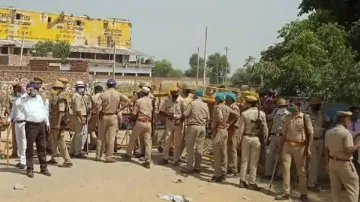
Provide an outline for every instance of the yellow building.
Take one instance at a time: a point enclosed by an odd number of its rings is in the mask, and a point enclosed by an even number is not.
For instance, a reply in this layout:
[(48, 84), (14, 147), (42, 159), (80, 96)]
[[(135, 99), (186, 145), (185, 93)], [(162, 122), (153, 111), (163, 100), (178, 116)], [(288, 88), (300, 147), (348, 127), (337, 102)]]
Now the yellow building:
[(131, 24), (128, 20), (110, 19), (102, 19), (92, 18), (88, 16), (78, 16), (61, 13), (57, 14), (53, 13), (30, 11), (22, 10), (11, 8), (0, 8), (0, 39), (17, 40), (22, 40), (23, 37), (26, 40), (41, 41), (39, 40), (66, 41), (75, 46), (95, 46), (108, 47), (112, 46), (114, 41), (117, 47), (118, 46), (129, 48), (131, 47)]

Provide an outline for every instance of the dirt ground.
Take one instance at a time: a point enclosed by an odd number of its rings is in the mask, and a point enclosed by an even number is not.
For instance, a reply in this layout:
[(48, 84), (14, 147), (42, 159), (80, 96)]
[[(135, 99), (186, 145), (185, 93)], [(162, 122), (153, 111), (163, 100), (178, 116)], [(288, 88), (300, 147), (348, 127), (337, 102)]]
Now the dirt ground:
[[(139, 165), (139, 161), (135, 158), (132, 163), (121, 161), (120, 154), (125, 152), (122, 148), (115, 156), (118, 162), (113, 164), (107, 164), (94, 161), (95, 153), (90, 153), (88, 159), (81, 160), (73, 159), (74, 168), (59, 168), (55, 166), (47, 167), (52, 174), (50, 178), (37, 173), (39, 169), (38, 161), (35, 161), (35, 178), (31, 179), (26, 177), (25, 172), (14, 167), (18, 160), (11, 159), (8, 167), (5, 160), (0, 160), (0, 202), (63, 202), (67, 201), (86, 202), (97, 202), (101, 201), (108, 202), (161, 202), (157, 195), (177, 194), (191, 197), (193, 202), (243, 202), (247, 201), (260, 202), (273, 201), (273, 196), (266, 195), (269, 185), (269, 181), (259, 181), (259, 185), (265, 190), (258, 192), (237, 188), (238, 178), (227, 179), (223, 184), (210, 183), (209, 180), (213, 174), (213, 170), (210, 162), (205, 161), (202, 174), (191, 176), (187, 176), (180, 173), (180, 168), (169, 165), (167, 167), (156, 165), (156, 163), (161, 157), (154, 148), (153, 155), (153, 162), (151, 169), (146, 169)], [(319, 201), (330, 201), (329, 191), (324, 191), (318, 194), (309, 194), (312, 202)], [(278, 181), (273, 187), (271, 195), (280, 190), (281, 185)], [(27, 187), (23, 190), (14, 190), (14, 186), (17, 182)], [(1, 149), (4, 150), (5, 138), (3, 132), (2, 137)], [(293, 196), (295, 202), (298, 194), (294, 191)]]

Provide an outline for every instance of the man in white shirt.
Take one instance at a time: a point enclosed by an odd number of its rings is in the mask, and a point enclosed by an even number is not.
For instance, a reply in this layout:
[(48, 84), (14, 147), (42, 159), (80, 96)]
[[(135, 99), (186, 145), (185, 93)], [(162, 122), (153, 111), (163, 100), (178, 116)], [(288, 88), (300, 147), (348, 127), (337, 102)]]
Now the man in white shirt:
[(27, 175), (30, 179), (34, 177), (33, 170), (33, 145), (35, 141), (36, 145), (40, 166), (40, 173), (47, 176), (51, 176), (51, 173), (47, 170), (46, 151), (46, 137), (45, 128), (49, 131), (49, 122), (48, 113), (45, 107), (44, 102), (38, 91), (38, 84), (34, 82), (29, 82), (27, 86), (27, 94), (23, 95), (20, 99), (21, 101), (19, 105), (23, 108), (26, 123), (25, 124), (25, 128), (27, 144), (26, 153)]
[[(21, 98), (19, 98), (15, 100), (13, 105), (12, 106), (10, 115), (8, 119), (8, 123), (13, 122), (14, 122), (14, 126), (16, 138), (17, 148), (17, 153), (20, 158), (20, 162), (15, 166), (19, 168), (20, 169), (25, 169), (26, 167), (26, 155), (25, 155), (27, 143), (26, 144), (25, 125), (25, 120), (24, 109), (21, 104), (22, 104)], [(25, 89), (22, 89), (22, 93), (25, 93)]]
[[(352, 112), (352, 118), (351, 116), (352, 122), (347, 128), (351, 133), (353, 136), (354, 140), (354, 144), (356, 144), (360, 139), (360, 135), (359, 137), (360, 131), (360, 108), (357, 106), (354, 106), (350, 107), (349, 111)], [(360, 174), (360, 158), (359, 160), (360, 154), (359, 156), (360, 150), (357, 150), (359, 151), (353, 153), (353, 162), (358, 175)]]

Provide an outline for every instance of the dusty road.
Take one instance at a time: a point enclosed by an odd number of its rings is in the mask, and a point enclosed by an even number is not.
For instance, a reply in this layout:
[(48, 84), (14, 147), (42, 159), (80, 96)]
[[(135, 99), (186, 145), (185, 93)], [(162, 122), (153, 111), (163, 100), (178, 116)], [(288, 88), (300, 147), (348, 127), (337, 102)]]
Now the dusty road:
[[(192, 198), (194, 202), (243, 202), (247, 201), (260, 202), (273, 201), (273, 197), (266, 195), (266, 190), (262, 193), (238, 188), (237, 185), (239, 179), (227, 179), (223, 184), (217, 184), (208, 182), (213, 173), (211, 166), (204, 166), (202, 175), (185, 176), (180, 173), (178, 167), (169, 166), (165, 167), (152, 164), (151, 169), (146, 169), (139, 165), (137, 158), (131, 163), (127, 162), (123, 162), (117, 153), (118, 162), (113, 164), (107, 164), (94, 161), (94, 153), (90, 153), (89, 158), (84, 160), (73, 160), (74, 168), (59, 168), (55, 166), (48, 166), (52, 176), (48, 177), (39, 174), (39, 165), (35, 164), (35, 178), (31, 179), (26, 177), (25, 172), (13, 167), (18, 162), (11, 159), (9, 168), (6, 165), (6, 160), (0, 160), (0, 202), (68, 202), (66, 201), (86, 202), (161, 202), (157, 195), (175, 194), (184, 195)], [(310, 194), (312, 201), (329, 201), (329, 192), (325, 191), (316, 195)], [(26, 190), (14, 190), (13, 187), (17, 182), (26, 186)], [(264, 182), (259, 181), (259, 185), (265, 189), (268, 189), (268, 181)], [(155, 149), (153, 158), (155, 162), (161, 158)], [(277, 183), (275, 189), (279, 187), (280, 183)], [(118, 153), (124, 153), (123, 149)], [(295, 192), (293, 196), (299, 196)], [(179, 180), (183, 182), (178, 183)]]

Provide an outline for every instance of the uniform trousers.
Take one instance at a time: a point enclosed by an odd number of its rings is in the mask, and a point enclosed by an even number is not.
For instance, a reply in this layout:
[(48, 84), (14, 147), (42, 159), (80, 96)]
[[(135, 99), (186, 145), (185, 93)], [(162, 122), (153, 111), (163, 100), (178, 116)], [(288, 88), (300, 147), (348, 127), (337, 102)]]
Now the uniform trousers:
[(238, 160), (237, 153), (238, 139), (238, 135), (236, 134), (237, 130), (237, 127), (229, 127), (228, 130), (228, 147), (227, 145), (228, 151), (228, 170), (229, 168), (232, 173), (237, 173), (237, 168)]
[(173, 133), (174, 145), (174, 161), (179, 161), (183, 150), (182, 146), (183, 144), (183, 133), (184, 125), (185, 124), (181, 123), (177, 125), (172, 121), (168, 120), (166, 120), (165, 137), (163, 153), (163, 159), (167, 159), (166, 160), (169, 158), (169, 150), (171, 145), (172, 135)]
[(24, 165), (26, 165), (26, 153), (27, 143), (25, 129), (25, 121), (15, 121), (15, 130), (17, 146), (17, 154), (20, 158), (20, 163)]
[(52, 128), (51, 133), (53, 141), (52, 146), (53, 158), (55, 157), (55, 153), (56, 153), (58, 149), (60, 153), (60, 155), (64, 160), (66, 163), (70, 163), (71, 161), (69, 153), (64, 139), (64, 135), (61, 130), (53, 129)]
[[(265, 168), (265, 176), (272, 176), (273, 171), (275, 164), (276, 159), (279, 154), (278, 155), (278, 150), (280, 147), (281, 140), (281, 136), (271, 135), (270, 139), (270, 143), (266, 148)], [(278, 159), (277, 165), (277, 172), (275, 173), (277, 176), (281, 176), (282, 174), (282, 170), (281, 155)]]
[(256, 178), (258, 162), (260, 154), (261, 146), (261, 144), (258, 136), (249, 136), (245, 135), (243, 137), (241, 146), (242, 150), (240, 176), (240, 181), (246, 182), (246, 177), (248, 166), (250, 167), (249, 184), (256, 184)]
[(226, 174), (227, 170), (228, 161), (227, 152), (227, 144), (228, 132), (226, 129), (222, 128), (217, 128), (216, 131), (215, 135), (213, 139), (213, 145), (214, 165), (214, 172), (215, 177), (220, 177)]
[(43, 121), (42, 123), (26, 122), (25, 125), (25, 129), (27, 142), (26, 155), (26, 165), (28, 170), (32, 170), (34, 169), (33, 164), (33, 145), (35, 141), (39, 162), (40, 164), (40, 169), (43, 170), (47, 168), (46, 153), (46, 141), (45, 126), (44, 128), (45, 123)]
[(72, 116), (72, 121), (74, 125), (74, 133), (75, 133), (72, 139), (71, 144), (70, 153), (77, 155), (81, 154), (81, 152), (86, 141), (87, 137), (87, 125), (83, 125), (79, 117), (77, 116)]
[(205, 125), (188, 125), (187, 128), (186, 142), (187, 160), (187, 167), (190, 171), (194, 169), (194, 156), (195, 158), (195, 169), (200, 169), (201, 165), (203, 151), (204, 149), (204, 145), (206, 134), (206, 130)]
[(307, 186), (312, 187), (314, 187), (317, 183), (318, 185), (318, 177), (319, 173), (322, 162), (322, 158), (324, 143), (323, 139), (317, 139), (319, 140), (314, 140), (313, 144), (311, 146), (311, 155), (309, 158), (309, 166), (308, 179)]
[(126, 154), (129, 156), (132, 156), (132, 152), (135, 145), (135, 142), (139, 137), (144, 139), (145, 151), (145, 161), (150, 162), (151, 160), (152, 141), (151, 138), (151, 121), (144, 122), (136, 121), (135, 125), (133, 129), (130, 137), (129, 144), (126, 150)]
[(114, 150), (114, 145), (116, 133), (118, 126), (118, 118), (116, 114), (112, 114), (114, 115), (103, 115), (103, 116), (99, 123), (99, 133), (97, 143), (96, 158), (101, 158), (102, 154), (102, 148), (104, 140), (106, 140), (105, 146), (106, 145), (105, 151), (106, 149), (106, 157), (105, 155), (106, 160), (111, 160), (113, 156)]

